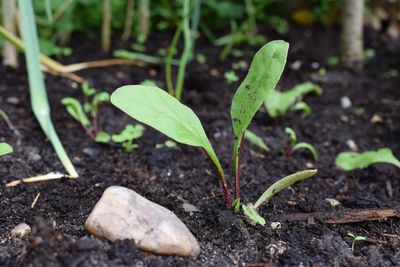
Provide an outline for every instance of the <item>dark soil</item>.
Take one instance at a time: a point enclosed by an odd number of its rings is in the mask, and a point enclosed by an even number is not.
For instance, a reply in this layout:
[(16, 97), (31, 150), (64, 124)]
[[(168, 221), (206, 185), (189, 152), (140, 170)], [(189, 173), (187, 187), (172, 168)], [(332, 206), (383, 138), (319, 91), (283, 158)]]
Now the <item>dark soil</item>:
[[(21, 134), (20, 139), (0, 120), (0, 139), (13, 145), (15, 152), (0, 159), (0, 265), (9, 266), (197, 266), (231, 266), (235, 265), (266, 266), (276, 265), (281, 266), (400, 266), (400, 222), (398, 218), (374, 222), (340, 225), (328, 225), (316, 220), (283, 222), (280, 229), (272, 230), (270, 226), (272, 216), (283, 214), (371, 208), (400, 208), (400, 170), (390, 165), (378, 164), (362, 170), (347, 173), (334, 167), (335, 156), (340, 152), (348, 150), (346, 140), (353, 139), (361, 152), (388, 146), (400, 158), (400, 78), (389, 78), (385, 75), (389, 70), (400, 67), (400, 45), (370, 31), (366, 35), (367, 47), (375, 49), (376, 55), (366, 66), (362, 74), (325, 66), (326, 58), (337, 54), (338, 31), (294, 29), (287, 38), (291, 45), (288, 63), (279, 87), (286, 88), (305, 81), (314, 81), (323, 88), (323, 96), (306, 98), (314, 112), (304, 119), (297, 113), (290, 113), (279, 119), (270, 119), (263, 108), (256, 116), (250, 128), (265, 140), (272, 150), (267, 154), (246, 142), (242, 160), (242, 197), (244, 203), (255, 201), (268, 185), (280, 178), (313, 165), (320, 170), (316, 177), (296, 185), (273, 198), (260, 212), (268, 221), (265, 227), (248, 225), (241, 217), (224, 210), (224, 203), (217, 177), (207, 157), (196, 148), (180, 145), (175, 148), (154, 148), (168, 139), (152, 129), (147, 129), (143, 137), (137, 141), (139, 148), (129, 154), (119, 147), (98, 144), (89, 139), (78, 123), (69, 116), (59, 101), (65, 96), (83, 98), (75, 83), (65, 78), (47, 75), (46, 81), (55, 127), (80, 175), (76, 180), (63, 180), (6, 187), (6, 183), (15, 179), (64, 170), (50, 144), (45, 138), (30, 109), (26, 71), (0, 67), (0, 106), (8, 115)], [(121, 240), (115, 244), (87, 235), (83, 229), (85, 220), (105, 189), (112, 185), (121, 185), (133, 189), (147, 198), (171, 210), (184, 222), (199, 241), (203, 253), (197, 258), (187, 258), (154, 255), (136, 250), (133, 241)], [(229, 109), (232, 96), (239, 83), (227, 85), (223, 75), (238, 59), (231, 57), (224, 61), (218, 59), (219, 49), (200, 39), (196, 49), (207, 57), (208, 61), (204, 66), (194, 62), (189, 65), (183, 100), (197, 113), (220, 158), (231, 184), (231, 155), (232, 137)], [(138, 83), (145, 79), (154, 79), (164, 88), (164, 66), (122, 66), (82, 71), (78, 74), (89, 80), (94, 87), (111, 92), (121, 85)], [(313, 144), (319, 153), (319, 161), (315, 163), (307, 152), (297, 152), (288, 158), (283, 152), (289, 141), (283, 130), (287, 126), (295, 128), (300, 140)], [(74, 62), (111, 57), (101, 53), (96, 40), (86, 41), (76, 39), (74, 55), (63, 62)], [(126, 124), (135, 122), (111, 106), (105, 106), (101, 114), (101, 126), (111, 133), (119, 132)], [(9, 237), (10, 231), (22, 221), (34, 227), (32, 235), (14, 244)], [(161, 36), (150, 38), (148, 52), (155, 53), (157, 49), (168, 45), (169, 37)], [(376, 242), (357, 242), (353, 253), (348, 232), (367, 237)], [(349, 96), (353, 105), (348, 109), (341, 108), (340, 101), (341, 96)], [(182, 207), (185, 202), (195, 205), (201, 212), (186, 213)], [(243, 46), (244, 58), (248, 63), (255, 49)], [(334, 198), (342, 204), (333, 208), (325, 198)], [(326, 76), (318, 76), (318, 65), (327, 68)], [(373, 115), (379, 115), (383, 121), (376, 123), (370, 122)], [(301, 61), (301, 67), (298, 71), (290, 67), (296, 61)], [(129, 43), (115, 43), (114, 48), (129, 47)], [(37, 193), (41, 194), (33, 209), (31, 205)], [(356, 109), (365, 108), (365, 113), (357, 116)], [(239, 72), (241, 78), (246, 74)]]

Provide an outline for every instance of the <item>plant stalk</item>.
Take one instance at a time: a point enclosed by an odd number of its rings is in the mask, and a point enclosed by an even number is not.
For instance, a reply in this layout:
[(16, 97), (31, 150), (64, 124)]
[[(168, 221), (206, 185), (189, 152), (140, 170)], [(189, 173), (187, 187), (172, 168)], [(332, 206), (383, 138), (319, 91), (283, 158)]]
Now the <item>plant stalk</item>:
[(103, 14), (102, 33), (102, 49), (105, 53), (106, 52), (108, 51), (110, 47), (111, 31), (112, 8), (111, 4), (111, 0), (103, 0)]
[[(16, 22), (15, 15), (16, 5), (15, 0), (2, 0), (3, 12), (3, 24), (4, 26), (10, 33), (15, 34), (16, 30)], [(10, 43), (9, 42), (5, 42), (3, 46), (3, 64), (7, 66), (10, 66), (14, 68), (18, 68), (19, 63), (18, 60), (18, 56), (17, 51), (14, 46)]]
[(134, 9), (135, 1), (133, 0), (128, 0), (127, 5), (126, 15), (125, 19), (124, 30), (122, 35), (122, 39), (124, 40), (128, 40), (131, 34), (132, 30), (133, 21)]
[(182, 29), (181, 25), (179, 25), (174, 35), (169, 48), (168, 47), (167, 55), (165, 63), (165, 68), (166, 82), (168, 93), (174, 96), (175, 92), (175, 91), (172, 79), (172, 67), (173, 57), (176, 52), (177, 47), (177, 43), (181, 34), (182, 30)]

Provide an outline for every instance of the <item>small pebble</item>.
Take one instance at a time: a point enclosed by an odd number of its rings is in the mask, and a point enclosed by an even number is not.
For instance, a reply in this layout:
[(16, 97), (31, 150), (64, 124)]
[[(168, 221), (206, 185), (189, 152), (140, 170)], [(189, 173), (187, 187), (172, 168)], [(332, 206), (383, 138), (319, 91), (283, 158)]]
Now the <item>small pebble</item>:
[(371, 119), (371, 123), (382, 123), (384, 121), (383, 118), (379, 115), (378, 114), (374, 114)]
[(356, 152), (358, 151), (358, 147), (354, 141), (355, 140), (350, 139), (346, 141), (347, 146), (348, 146), (351, 151)]
[(185, 212), (199, 212), (202, 211), (195, 206), (191, 204), (187, 203), (183, 203), (182, 205), (182, 209), (183, 208)]
[(352, 106), (352, 102), (349, 97), (345, 96), (342, 96), (340, 100), (341, 106), (343, 109), (347, 109), (351, 107)]
[(113, 243), (120, 239), (134, 239), (138, 248), (147, 251), (159, 254), (185, 256), (198, 256), (200, 253), (200, 247), (196, 239), (180, 219), (173, 213), (169, 210), (159, 205), (148, 200), (132, 190), (119, 186), (112, 186), (107, 188), (86, 221), (85, 226), (86, 231), (96, 236), (105, 238)]
[(281, 226), (282, 226), (280, 222), (271, 222), (271, 224), (270, 225), (272, 230), (276, 230), (281, 228)]
[(10, 236), (14, 243), (15, 242), (16, 242), (23, 238), (31, 233), (31, 228), (28, 224), (24, 223), (19, 223), (15, 228), (11, 230), (10, 235)]
[(291, 69), (296, 71), (300, 69), (302, 65), (302, 62), (299, 60), (297, 60), (293, 62), (290, 66)]
[(331, 198), (326, 198), (325, 200), (332, 206), (330, 207), (335, 207), (341, 204), (340, 203), (338, 200)]
[(8, 97), (6, 100), (6, 102), (10, 104), (14, 104), (15, 105), (20, 103), (20, 99), (16, 97), (10, 96), (12, 97)]

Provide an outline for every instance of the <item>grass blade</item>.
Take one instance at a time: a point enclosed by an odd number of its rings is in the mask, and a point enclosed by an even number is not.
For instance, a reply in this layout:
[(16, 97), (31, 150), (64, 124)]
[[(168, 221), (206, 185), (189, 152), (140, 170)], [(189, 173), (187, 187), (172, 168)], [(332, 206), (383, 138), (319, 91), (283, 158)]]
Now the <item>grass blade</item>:
[(58, 137), (51, 120), (50, 113), (50, 109), (49, 105), (39, 58), (39, 51), (38, 40), (33, 11), (32, 2), (29, 0), (19, 0), (22, 35), (26, 45), (26, 49), (25, 54), (27, 65), (29, 81), (31, 100), (33, 111), (42, 129), (52, 144), (60, 160), (71, 178), (76, 178), (78, 175), (72, 163), (68, 157)]

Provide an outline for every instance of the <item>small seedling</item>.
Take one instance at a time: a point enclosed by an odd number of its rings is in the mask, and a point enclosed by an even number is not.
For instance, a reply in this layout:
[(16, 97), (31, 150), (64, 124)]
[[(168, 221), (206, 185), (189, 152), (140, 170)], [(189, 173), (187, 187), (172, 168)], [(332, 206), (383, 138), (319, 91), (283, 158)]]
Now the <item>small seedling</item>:
[(307, 116), (311, 113), (311, 109), (308, 104), (307, 104), (301, 100), (306, 95), (312, 93), (319, 95), (322, 93), (322, 89), (319, 86), (309, 82), (299, 84), (285, 92), (275, 91), (268, 97), (264, 104), (270, 117), (275, 118), (283, 116), (290, 111), (303, 110), (303, 116)]
[(226, 72), (225, 71), (224, 76), (228, 84), (230, 84), (238, 81), (239, 79), (239, 78), (233, 70), (231, 70)]
[(13, 149), (9, 144), (5, 143), (0, 143), (0, 156), (2, 156), (13, 152)]
[(350, 232), (348, 232), (347, 235), (352, 238), (352, 244), (351, 248), (354, 253), (355, 242), (356, 243), (358, 241), (366, 241), (367, 239), (366, 237), (362, 236), (355, 235)]
[(267, 152), (270, 151), (269, 147), (267, 146), (261, 138), (251, 131), (249, 130), (247, 130), (244, 135), (244, 138), (250, 142), (252, 144)]
[(319, 160), (318, 159), (318, 155), (316, 149), (310, 144), (305, 142), (301, 142), (297, 143), (297, 135), (293, 129), (289, 127), (285, 127), (285, 132), (288, 134), (290, 142), (290, 146), (288, 150), (289, 152), (288, 154), (290, 155), (291, 154), (295, 151), (301, 149), (305, 149), (309, 151), (312, 155), (315, 161)]
[(369, 151), (361, 153), (353, 152), (343, 152), (337, 155), (335, 162), (336, 166), (346, 171), (351, 171), (357, 169), (361, 169), (366, 168), (373, 164), (378, 163), (385, 163), (392, 164), (399, 168), (400, 168), (400, 161), (394, 156), (392, 151), (388, 148), (383, 148), (375, 151)]
[(142, 136), (145, 129), (143, 125), (138, 124), (136, 125), (126, 125), (125, 129), (120, 133), (119, 134), (115, 134), (111, 136), (112, 141), (116, 143), (120, 143), (125, 150), (126, 152), (130, 152), (137, 148), (137, 145), (132, 143), (134, 140), (139, 138)]
[(84, 83), (81, 88), (84, 96), (84, 101), (83, 105), (76, 99), (71, 97), (67, 97), (62, 99), (61, 103), (66, 107), (67, 111), (74, 119), (80, 123), (85, 130), (88, 136), (97, 142), (108, 142), (110, 138), (107, 133), (101, 131), (99, 124), (99, 110), (101, 105), (108, 103), (110, 98), (109, 94), (105, 92), (101, 92), (97, 93), (95, 89), (90, 87), (87, 83)]
[[(233, 157), (235, 177), (235, 199), (232, 206), (231, 197), (222, 167), (216, 154), (205, 132), (199, 119), (191, 109), (160, 88), (149, 86), (136, 85), (119, 87), (111, 96), (111, 102), (120, 109), (135, 119), (154, 128), (179, 143), (202, 148), (210, 158), (217, 170), (223, 190), (226, 204), (228, 209), (240, 210), (240, 152), (243, 142), (244, 135), (252, 119), (267, 97), (274, 89), (284, 69), (288, 48), (288, 43), (281, 41), (272, 41), (261, 48), (254, 57), (247, 75), (233, 97), (231, 108), (231, 115), (234, 135), (233, 150)], [(262, 220), (255, 216), (257, 207), (268, 200), (273, 195), (297, 181), (308, 178), (315, 174), (316, 170), (295, 173), (284, 178), (272, 185), (253, 206), (243, 205), (245, 214), (252, 220), (262, 224)]]

